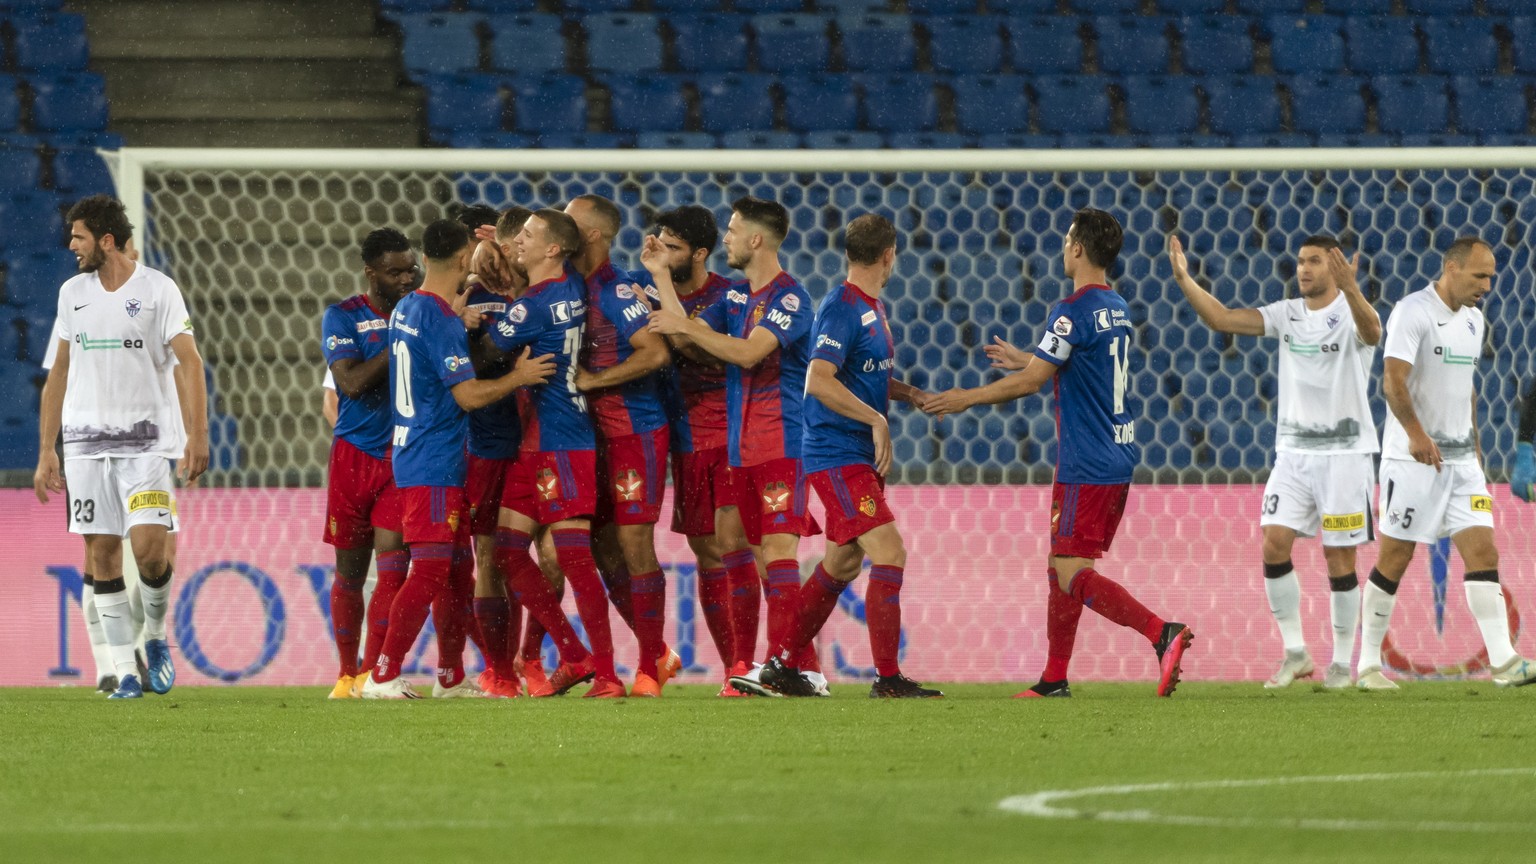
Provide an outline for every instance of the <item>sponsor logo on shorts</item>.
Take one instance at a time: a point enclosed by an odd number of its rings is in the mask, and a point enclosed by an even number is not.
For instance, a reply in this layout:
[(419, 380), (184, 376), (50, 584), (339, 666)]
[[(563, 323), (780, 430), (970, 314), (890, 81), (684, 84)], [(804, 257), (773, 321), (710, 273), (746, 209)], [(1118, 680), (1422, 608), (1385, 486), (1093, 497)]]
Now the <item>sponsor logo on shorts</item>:
[(782, 481), (775, 481), (765, 485), (762, 496), (766, 513), (783, 513), (789, 509), (790, 501), (790, 491), (786, 483)]
[(1471, 509), (1475, 512), (1493, 512), (1493, 503), (1491, 497), (1487, 496), (1475, 495), (1471, 497)]
[(513, 306), (508, 315), (510, 319), (514, 324), (521, 323), (526, 320), (527, 314), (527, 309), (523, 304), (518, 304)]
[(865, 495), (859, 502), (858, 507), (858, 511), (867, 517), (874, 517), (877, 512), (877, 505), (872, 496)]
[(1329, 531), (1354, 531), (1365, 527), (1365, 515), (1363, 511), (1354, 513), (1334, 515), (1325, 513), (1322, 518), (1322, 529)]
[(142, 304), (140, 300), (136, 298), (132, 298), (125, 301), (125, 308), (127, 313), (130, 318), (136, 318), (142, 310)]
[(130, 512), (147, 509), (169, 509), (171, 505), (171, 498), (167, 491), (152, 490), (133, 494), (128, 500), (128, 508)]
[(800, 301), (797, 295), (790, 294), (784, 296), (781, 302), (784, 309), (790, 312), (798, 311), (800, 307)]
[(626, 469), (617, 476), (614, 485), (615, 492), (619, 501), (628, 502), (634, 502), (642, 500), (644, 495), (644, 478), (634, 469)]
[(551, 468), (542, 468), (537, 473), (535, 482), (536, 490), (541, 500), (550, 502), (559, 496), (559, 478)]

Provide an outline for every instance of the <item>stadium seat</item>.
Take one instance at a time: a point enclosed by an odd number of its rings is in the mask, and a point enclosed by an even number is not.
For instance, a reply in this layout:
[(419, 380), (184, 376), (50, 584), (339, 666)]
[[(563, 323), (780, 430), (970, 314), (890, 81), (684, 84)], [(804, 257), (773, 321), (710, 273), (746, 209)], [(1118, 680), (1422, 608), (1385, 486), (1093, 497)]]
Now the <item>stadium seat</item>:
[(675, 16), (668, 18), (668, 26), (673, 34), (674, 57), (680, 70), (691, 72), (720, 72), (741, 71), (745, 69), (748, 52), (747, 19), (744, 15), (707, 14)]
[(683, 130), (687, 119), (687, 107), (680, 80), (669, 76), (652, 75), (648, 76), (612, 76), (605, 81), (610, 94), (610, 106), (609, 115), (613, 132), (674, 132)]
[(633, 145), (634, 136), (629, 134), (611, 133), (547, 133), (537, 136), (537, 146), (544, 149), (617, 149)]
[(1449, 124), (1449, 105), (1444, 79), (1437, 76), (1382, 76), (1371, 80), (1377, 101), (1377, 120), (1379, 131), (1386, 134), (1434, 134), (1443, 132)]
[(732, 6), (736, 11), (749, 14), (788, 13), (799, 13), (805, 8), (805, 0), (732, 0)]
[(525, 133), (501, 132), (484, 132), (466, 131), (446, 134), (446, 138), (437, 135), (436, 140), (444, 141), (448, 147), (456, 149), (475, 149), (516, 150), (534, 147), (538, 141), (538, 136)]
[(1317, 146), (1317, 140), (1309, 134), (1299, 133), (1282, 133), (1267, 135), (1249, 135), (1235, 136), (1232, 141), (1232, 146), (1240, 148), (1260, 148), (1264, 149), (1287, 148), (1301, 148)]
[(1074, 13), (1083, 14), (1122, 15), (1129, 16), (1141, 12), (1142, 6), (1142, 0), (1068, 0), (1068, 5)]
[(864, 96), (862, 103), (866, 128), (887, 133), (932, 131), (938, 123), (937, 105), (933, 76), (920, 74), (895, 74), (885, 75), (866, 73), (853, 76), (861, 87)]
[(926, 19), (921, 26), (927, 35), (930, 61), (934, 71), (944, 73), (983, 74), (995, 73), (1002, 67), (1003, 53), (1003, 41), (1000, 20), (990, 16), (971, 15), (963, 17), (939, 17)]
[(1468, 75), (1490, 75), (1498, 72), (1499, 58), (1499, 47), (1492, 22), (1482, 18), (1424, 18), (1419, 25), (1425, 37), (1426, 55), (1430, 71)]
[(1394, 0), (1323, 0), (1323, 9), (1327, 14), (1346, 15), (1388, 15), (1394, 12)]
[(721, 146), (733, 150), (750, 149), (797, 149), (803, 146), (803, 139), (798, 133), (777, 131), (765, 131), (763, 132), (730, 132), (720, 136)]
[(1169, 71), (1170, 53), (1167, 34), (1168, 22), (1161, 18), (1120, 18), (1107, 16), (1095, 19), (1094, 26), (1098, 42), (1098, 59), (1100, 70), (1112, 74), (1141, 74), (1148, 75), (1165, 74)]
[(1344, 43), (1339, 19), (1330, 16), (1305, 15), (1301, 16), (1275, 16), (1266, 20), (1266, 28), (1270, 35), (1271, 60), (1276, 71), (1285, 74), (1312, 72), (1334, 72), (1344, 67)]
[(1037, 108), (1037, 122), (1039, 130), (1046, 133), (1071, 133), (1104, 134), (1110, 130), (1110, 102), (1104, 79), (1096, 76), (1044, 76), (1035, 80), (1033, 86), (1034, 101)]
[(716, 73), (699, 76), (695, 81), (699, 96), (701, 128), (705, 131), (719, 134), (737, 131), (770, 130), (774, 128), (774, 107), (771, 89), (773, 78), (765, 75)]
[(1412, 19), (1401, 17), (1377, 16), (1351, 16), (1345, 19), (1344, 31), (1347, 48), (1348, 69), (1365, 74), (1410, 74), (1419, 70), (1419, 45)]
[(538, 7), (538, 0), (463, 0), (466, 10), (492, 15), (527, 13), (536, 11)]
[(586, 33), (586, 54), (588, 67), (595, 72), (641, 73), (659, 71), (663, 63), (663, 45), (657, 18), (649, 14), (611, 13), (582, 17), (581, 24)]
[(62, 10), (64, 0), (0, 0), (0, 14), (15, 20), (17, 19), (56, 14)]
[(893, 149), (912, 150), (935, 149), (960, 149), (968, 146), (968, 138), (958, 133), (936, 132), (905, 132), (892, 134), (886, 137), (886, 144)]
[(1208, 79), (1201, 84), (1207, 96), (1211, 131), (1231, 135), (1268, 134), (1280, 131), (1280, 108), (1275, 79), (1265, 76), (1240, 76), (1242, 77)]
[(956, 124), (960, 131), (974, 135), (1025, 133), (1029, 130), (1029, 105), (1022, 77), (1004, 75), (1000, 76), (963, 76), (952, 81)]
[(910, 13), (923, 16), (936, 15), (956, 16), (976, 13), (979, 5), (975, 0), (906, 0), (906, 5)]
[(978, 147), (989, 150), (1019, 149), (1024, 150), (1037, 150), (1054, 149), (1060, 147), (1060, 136), (1051, 134), (999, 133), (992, 133), (975, 137), (975, 141)]
[(1225, 12), (1227, 4), (1226, 0), (1156, 0), (1157, 9), (1161, 13), (1180, 16), (1217, 14)]
[(1527, 14), (1531, 11), (1529, 0), (1484, 0), (1484, 6), (1487, 13), (1496, 16), (1511, 16)]
[(1050, 16), (1046, 17), (1004, 19), (1004, 27), (1009, 36), (1010, 58), (1014, 71), (1030, 74), (1071, 73), (1081, 72), (1083, 65), (1083, 41), (1081, 35), (1082, 24), (1077, 18), (1070, 16)]
[[(55, 314), (60, 286), (79, 272), (77, 263), (73, 254), (61, 249), (57, 251), (37, 252), (6, 258), (6, 297), (14, 305), (50, 315)], [(63, 236), (62, 230), (56, 242), (61, 243)]]
[(1183, 65), (1187, 72), (1199, 74), (1224, 74), (1247, 73), (1252, 71), (1254, 46), (1249, 22), (1241, 18), (1215, 16), (1187, 20), (1182, 29), (1182, 47)]
[(1009, 15), (1049, 15), (1058, 12), (1059, 0), (988, 0), (987, 5), (988, 9), (994, 12)]
[(878, 15), (891, 14), (891, 3), (886, 0), (818, 0), (813, 4), (818, 11), (833, 14), (840, 17), (854, 17), (873, 14)]
[(381, 12), (392, 17), (398, 17), (402, 15), (423, 14), (446, 11), (453, 7), (453, 0), (379, 0)]
[(514, 119), (513, 129), (538, 135), (584, 133), (588, 126), (588, 106), (585, 81), (575, 76), (553, 75), (540, 78), (521, 75), (507, 83), (511, 92)]
[(478, 69), (480, 61), (479, 29), (484, 17), (474, 13), (404, 14), (397, 19), (402, 32), (402, 62), (409, 73), (416, 75), (439, 75), (472, 72)]
[(39, 185), (41, 174), (41, 160), (35, 150), (0, 149), (0, 194), (6, 194), (34, 189)]
[(755, 35), (755, 54), (758, 67), (765, 72), (784, 73), (818, 72), (828, 68), (830, 45), (829, 33), (830, 19), (824, 16), (804, 14), (800, 15), (761, 15), (751, 18), (751, 27)]
[(1291, 76), (1286, 85), (1291, 95), (1293, 131), (1310, 134), (1347, 135), (1364, 133), (1366, 128), (1366, 106), (1360, 82), (1356, 79), (1324, 74)]
[(814, 131), (806, 133), (805, 138), (806, 146), (811, 149), (880, 149), (883, 145), (883, 138), (876, 132), (840, 131)]
[(714, 135), (702, 132), (641, 132), (636, 137), (636, 146), (641, 149), (664, 149), (685, 150), (712, 149), (718, 147), (718, 140)]
[(784, 98), (785, 121), (790, 129), (797, 131), (836, 129), (855, 129), (858, 125), (858, 96), (851, 77), (843, 75), (810, 75), (783, 78), (781, 82)]
[(8, 75), (0, 75), (0, 132), (8, 132), (19, 128), (21, 112), (21, 102), (16, 79)]
[(540, 75), (565, 71), (567, 65), (565, 44), (559, 17), (547, 14), (521, 14), (489, 18), (487, 26), (491, 33), (491, 64), (494, 69), (526, 75)]
[(1236, 0), (1237, 11), (1241, 14), (1253, 16), (1261, 16), (1273, 14), (1301, 14), (1305, 9), (1310, 0)]
[(33, 78), (28, 81), (33, 94), (32, 125), (35, 131), (48, 133), (57, 132), (87, 132), (105, 129), (108, 121), (108, 108), (102, 77), (93, 73), (75, 73), (51, 78)]
[(1455, 126), (1462, 135), (1524, 135), (1528, 129), (1526, 82), (1521, 79), (1501, 76), (1481, 77), (1462, 76), (1452, 80), (1452, 92), (1455, 104)]
[(916, 42), (910, 16), (881, 14), (853, 16), (838, 19), (837, 26), (841, 36), (842, 54), (845, 67), (851, 71), (887, 72), (904, 71), (914, 68), (916, 61)]
[(1474, 15), (1476, 11), (1475, 6), (1476, 0), (1405, 0), (1405, 7), (1408, 14), (1428, 16)]
[[(39, 388), (43, 373), (37, 365), (29, 361), (6, 357), (0, 359), (0, 387), (4, 387), (7, 398), (0, 403), (0, 421), (5, 424), (2, 431), (9, 433), (29, 414), (36, 415), (39, 398)], [(32, 459), (36, 459), (36, 438), (30, 442)], [(5, 467), (22, 467), (23, 463)]]
[(1125, 117), (1128, 129), (1134, 134), (1188, 134), (1196, 132), (1199, 124), (1199, 100), (1192, 80), (1183, 76), (1173, 77), (1133, 77), (1125, 79), (1121, 85), (1125, 98)]
[(102, 157), (92, 150), (70, 149), (56, 152), (53, 162), (53, 185), (56, 190), (80, 197), (97, 193), (114, 194), (115, 185)]
[(503, 109), (500, 78), (486, 75), (425, 76), (421, 82), (425, 97), (426, 121), (429, 135), (435, 142), (446, 143), (453, 135), (474, 134), (499, 131), (502, 127)]
[(18, 68), (25, 71), (54, 73), (84, 70), (89, 57), (84, 19), (75, 14), (60, 14), (48, 17), (14, 22), (13, 57)]

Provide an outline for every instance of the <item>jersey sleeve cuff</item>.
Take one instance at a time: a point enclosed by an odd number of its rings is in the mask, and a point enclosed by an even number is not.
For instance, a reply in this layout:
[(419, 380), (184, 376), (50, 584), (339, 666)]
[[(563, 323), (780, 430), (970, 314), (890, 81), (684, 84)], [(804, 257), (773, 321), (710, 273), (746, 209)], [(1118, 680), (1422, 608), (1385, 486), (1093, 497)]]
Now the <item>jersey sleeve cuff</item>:
[(326, 357), (327, 368), (340, 360), (349, 359), (360, 361), (364, 359), (361, 350), (351, 349), (341, 349), (330, 353)]
[(841, 368), (846, 358), (831, 351), (825, 350), (819, 350), (812, 353), (809, 360), (823, 360), (830, 363), (836, 367)]

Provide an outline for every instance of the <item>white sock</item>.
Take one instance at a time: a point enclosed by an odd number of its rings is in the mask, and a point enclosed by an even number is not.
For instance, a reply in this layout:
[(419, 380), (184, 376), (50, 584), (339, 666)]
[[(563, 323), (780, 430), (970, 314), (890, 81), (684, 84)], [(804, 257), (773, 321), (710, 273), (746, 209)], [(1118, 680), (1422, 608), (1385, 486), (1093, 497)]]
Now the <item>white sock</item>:
[(95, 603), (93, 583), (84, 583), (82, 588), (81, 607), (96, 669), (96, 681), (100, 681), (114, 673), (107, 641)]
[(1516, 656), (1511, 640), (1508, 623), (1506, 602), (1503, 596), (1501, 586), (1497, 581), (1468, 580), (1463, 583), (1468, 607), (1476, 621), (1488, 652), (1491, 668), (1498, 669)]
[(1356, 631), (1358, 627), (1361, 604), (1359, 587), (1353, 587), (1346, 591), (1330, 591), (1330, 614), (1334, 639), (1334, 646), (1332, 663), (1348, 668), (1353, 658)]
[(1305, 650), (1306, 646), (1299, 610), (1300, 600), (1299, 582), (1293, 569), (1276, 578), (1265, 577), (1264, 585), (1270, 608), (1279, 629), (1285, 650), (1291, 653)]
[(126, 590), (129, 600), (130, 613), (136, 639), (142, 638), (142, 633), (145, 623), (145, 612), (142, 599), (141, 583), (138, 579), (128, 580)]
[(1396, 601), (1395, 594), (1389, 594), (1372, 582), (1368, 582), (1362, 593), (1361, 624), (1361, 644), (1359, 669), (1382, 666), (1381, 647), (1390, 626), (1390, 620)]
[(95, 599), (96, 605), (107, 640), (113, 667), (120, 681), (130, 675), (138, 675), (135, 654), (135, 637), (128, 611), (129, 600), (125, 590), (109, 594), (98, 594)]
[(165, 640), (166, 636), (166, 628), (165, 621), (169, 606), (169, 599), (171, 591), (171, 582), (167, 581), (163, 586), (156, 588), (142, 581), (139, 583), (143, 609), (143, 634), (145, 639)]

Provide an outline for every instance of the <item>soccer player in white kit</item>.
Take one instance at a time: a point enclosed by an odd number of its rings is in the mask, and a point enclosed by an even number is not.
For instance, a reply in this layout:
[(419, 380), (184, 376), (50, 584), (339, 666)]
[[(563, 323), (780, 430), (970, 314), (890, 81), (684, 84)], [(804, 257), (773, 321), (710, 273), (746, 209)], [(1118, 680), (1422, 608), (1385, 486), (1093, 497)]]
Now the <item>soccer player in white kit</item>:
[(1497, 265), (1491, 246), (1474, 236), (1457, 239), (1444, 253), (1440, 278), (1401, 300), (1389, 316), (1385, 346), (1383, 391), (1390, 409), (1383, 440), (1379, 501), (1380, 557), (1364, 591), (1358, 687), (1371, 690), (1398, 689), (1382, 672), (1381, 647), (1390, 624), (1397, 588), (1418, 544), (1450, 537), (1465, 565), (1464, 586), (1468, 606), (1481, 632), (1496, 686), (1520, 686), (1536, 682), (1536, 662), (1520, 657), (1513, 648), (1494, 541), (1492, 500), (1487, 487), (1477, 433), (1476, 365), (1482, 355), (1487, 323), (1477, 305), (1490, 292)]
[(1324, 678), (1325, 688), (1348, 688), (1359, 607), (1356, 547), (1375, 538), (1370, 516), (1377, 434), (1368, 399), (1369, 370), (1382, 330), (1379, 317), (1355, 283), (1358, 259), (1347, 260), (1334, 237), (1314, 236), (1303, 240), (1297, 254), (1296, 275), (1300, 296), (1256, 308), (1230, 309), (1190, 278), (1184, 251), (1177, 237), (1169, 238), (1169, 256), (1176, 282), (1205, 324), (1220, 332), (1279, 340), (1276, 458), (1261, 501), (1265, 592), (1282, 638), (1286, 658), (1264, 687), (1280, 688), (1313, 674), (1315, 666), (1306, 646), (1300, 614), (1300, 586), (1291, 561), (1295, 538), (1321, 535), (1330, 584), (1330, 615), (1334, 637), (1333, 656)]
[[(169, 460), (180, 458), (179, 473), (190, 483), (207, 468), (209, 450), (203, 368), (183, 298), (172, 279), (129, 258), (123, 248), (133, 233), (122, 204), (109, 196), (94, 196), (78, 202), (68, 213), (71, 251), (77, 256), (81, 273), (63, 284), (58, 298), (57, 357), (41, 396), (39, 459), (33, 486), (41, 502), (64, 487), (54, 443), (62, 429), (69, 478), (68, 501), (70, 532), (83, 535), (95, 581), (94, 599), (120, 685), (110, 699), (140, 698), (144, 682), (157, 693), (169, 692), (175, 677), (165, 630), (172, 572), (169, 533), (178, 524)], [(149, 681), (141, 682), (134, 658), (135, 639), (122, 572), (122, 536), (127, 533), (140, 568)]]

